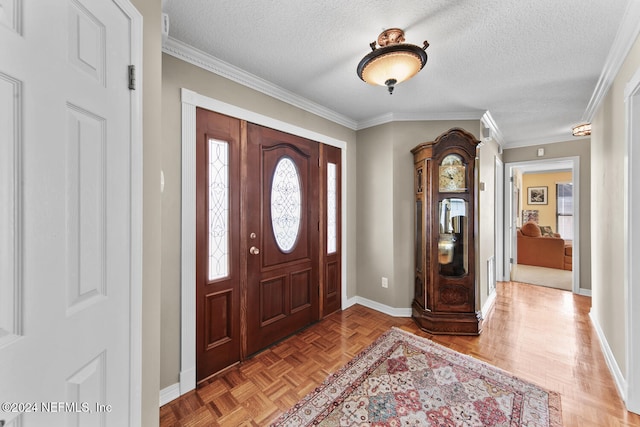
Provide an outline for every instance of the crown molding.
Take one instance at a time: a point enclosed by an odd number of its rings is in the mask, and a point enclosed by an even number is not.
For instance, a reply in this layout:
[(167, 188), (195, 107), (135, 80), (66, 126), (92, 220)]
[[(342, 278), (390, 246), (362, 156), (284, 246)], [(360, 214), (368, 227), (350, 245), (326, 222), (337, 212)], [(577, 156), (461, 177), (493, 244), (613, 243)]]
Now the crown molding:
[(558, 137), (550, 137), (542, 138), (527, 140), (521, 140), (507, 143), (502, 147), (505, 149), (517, 148), (522, 147), (535, 146), (551, 144), (584, 140), (588, 140), (590, 139), (589, 135), (584, 137), (570, 137), (573, 139), (558, 139)]
[(437, 112), (435, 113), (428, 113), (424, 114), (420, 113), (405, 113), (401, 114), (395, 113), (388, 113), (374, 117), (370, 119), (364, 120), (357, 122), (357, 126), (356, 130), (361, 130), (375, 126), (392, 122), (409, 121), (434, 121), (439, 120), (443, 121), (450, 120), (480, 120), (483, 115), (483, 112)]
[[(440, 112), (424, 114), (410, 113), (388, 113), (365, 120), (357, 121), (309, 100), (241, 69), (169, 36), (163, 44), (162, 52), (181, 60), (279, 100), (328, 120), (356, 131), (391, 122), (408, 121), (461, 120), (479, 120), (486, 116), (488, 112), (481, 111), (473, 112)], [(491, 119), (496, 135), (502, 135), (499, 131), (495, 122)]]
[(481, 121), (486, 127), (490, 129), (491, 137), (498, 145), (501, 150), (504, 146), (504, 137), (497, 124), (488, 109), (481, 117)]
[(234, 66), (173, 38), (169, 37), (163, 45), (162, 51), (167, 54), (199, 67), (247, 87), (304, 110), (353, 130), (357, 129), (356, 121), (318, 104)]
[(640, 31), (640, 0), (629, 0), (622, 22), (619, 28), (601, 74), (591, 98), (582, 117), (582, 122), (591, 122), (606, 95), (629, 52), (636, 40)]

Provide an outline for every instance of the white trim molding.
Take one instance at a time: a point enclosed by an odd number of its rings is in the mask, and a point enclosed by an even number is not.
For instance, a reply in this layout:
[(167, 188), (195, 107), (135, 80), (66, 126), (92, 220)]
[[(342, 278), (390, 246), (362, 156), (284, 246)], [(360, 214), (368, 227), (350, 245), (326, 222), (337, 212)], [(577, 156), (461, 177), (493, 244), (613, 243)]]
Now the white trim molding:
[(199, 107), (316, 141), (322, 143), (340, 148), (342, 159), (342, 262), (342, 293), (343, 309), (347, 300), (347, 241), (348, 230), (347, 217), (347, 146), (346, 142), (226, 103), (183, 88), (181, 92), (182, 112), (182, 188), (181, 245), (181, 363), (179, 392), (181, 396), (196, 387), (196, 338), (195, 333), (196, 327), (195, 264), (196, 256), (195, 245), (196, 193), (195, 188), (196, 172), (196, 107)]
[(142, 377), (143, 295), (143, 249), (144, 245), (143, 232), (144, 213), (143, 206), (144, 194), (143, 111), (143, 17), (130, 0), (113, 0), (130, 20), (131, 47), (130, 62), (137, 71), (136, 79), (138, 84), (138, 90), (130, 90), (131, 122), (130, 128), (131, 148), (130, 156), (131, 186), (130, 204), (131, 208), (130, 225), (131, 229), (130, 244), (131, 256), (130, 279), (130, 363), (130, 404), (129, 421), (132, 426), (140, 425), (142, 418)]
[(165, 388), (160, 391), (160, 396), (159, 403), (160, 407), (180, 397), (181, 396), (180, 389), (180, 383), (175, 383)]
[[(348, 299), (343, 306), (343, 310), (357, 304), (377, 311), (393, 317), (403, 317), (408, 318), (412, 317), (412, 307), (400, 308), (392, 307), (360, 296), (356, 296)], [(496, 296), (495, 290), (488, 298), (481, 310), (481, 312), (483, 319), (487, 317), (493, 306)]]
[(344, 309), (352, 306), (358, 304), (377, 311), (394, 317), (411, 317), (412, 313), (412, 308), (395, 308), (360, 296), (356, 296), (347, 300), (343, 308)]
[(565, 139), (560, 139), (556, 136), (549, 136), (551, 137), (546, 137), (514, 141), (511, 141), (505, 144), (504, 148), (508, 149), (524, 147), (528, 147), (536, 145), (543, 145), (559, 143), (570, 141), (577, 141), (582, 140), (589, 141), (591, 136), (581, 137), (569, 137), (569, 136)]
[(640, 172), (637, 166), (640, 156), (640, 67), (626, 86), (624, 95), (626, 114), (626, 124), (624, 178), (624, 224), (625, 228), (624, 255), (624, 283), (626, 307), (626, 366), (627, 384), (625, 402), (628, 410), (640, 414), (640, 347), (640, 283), (640, 269), (635, 261), (640, 253), (640, 228), (636, 225), (635, 220), (640, 212), (640, 186), (638, 185)]
[(497, 295), (497, 290), (493, 290), (489, 295), (487, 299), (481, 309), (481, 315), (483, 320), (486, 320), (494, 306)]
[(628, 0), (627, 7), (624, 16), (606, 60), (603, 70), (582, 118), (582, 122), (591, 122), (613, 82), (637, 37), (640, 32), (640, 1), (634, 0)]
[(410, 121), (437, 121), (460, 120), (480, 120), (484, 113), (485, 112), (480, 111), (476, 112), (449, 112), (422, 114), (408, 113), (401, 114), (395, 113), (388, 113), (365, 120), (359, 121), (356, 126), (355, 130), (361, 130), (375, 126), (393, 122)]
[(181, 193), (182, 197), (181, 208), (181, 354), (180, 391), (181, 395), (195, 388), (196, 384), (196, 288), (195, 284), (196, 276), (195, 266), (196, 254), (196, 236), (195, 229), (196, 207), (196, 104), (186, 101), (183, 92), (182, 107), (182, 166)]
[(504, 139), (503, 135), (494, 119), (488, 110), (483, 113), (480, 119), (483, 125), (490, 130), (490, 138), (494, 140), (498, 144), (500, 153), (501, 153), (504, 145)]
[(592, 296), (592, 292), (591, 289), (584, 288), (580, 287), (582, 288), (579, 288), (579, 294), (585, 296), (591, 297)]
[(619, 394), (624, 400), (625, 392), (627, 385), (625, 379), (622, 373), (604, 333), (595, 315), (591, 311), (588, 317), (590, 317), (595, 331), (599, 339), (604, 358), (609, 369), (612, 374), (613, 378)]
[[(469, 120), (478, 120), (486, 115), (489, 111), (465, 112), (451, 112), (428, 114), (405, 114), (389, 113), (368, 119), (359, 121), (353, 119), (314, 102), (243, 70), (235, 66), (169, 36), (163, 44), (163, 52), (176, 58), (242, 85), (343, 126), (356, 131), (383, 124), (399, 121)], [(502, 141), (502, 135), (494, 121), (492, 120), (496, 133)]]
[(254, 75), (173, 38), (169, 37), (163, 45), (163, 52), (191, 64), (272, 97), (346, 127), (352, 130), (356, 129), (357, 125), (354, 120), (318, 104)]

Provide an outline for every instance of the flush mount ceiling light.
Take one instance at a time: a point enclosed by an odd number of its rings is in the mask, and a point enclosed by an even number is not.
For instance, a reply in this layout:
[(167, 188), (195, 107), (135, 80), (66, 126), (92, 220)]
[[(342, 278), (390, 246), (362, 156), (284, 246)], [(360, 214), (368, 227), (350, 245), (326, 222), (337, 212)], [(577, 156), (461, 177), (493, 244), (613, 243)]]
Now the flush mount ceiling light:
[(572, 134), (577, 137), (580, 136), (587, 136), (591, 135), (591, 123), (585, 123), (573, 127), (572, 130)]
[(382, 32), (377, 39), (378, 49), (375, 41), (370, 44), (372, 51), (359, 62), (357, 69), (358, 76), (367, 83), (374, 85), (386, 86), (392, 95), (395, 85), (409, 79), (415, 75), (423, 68), (427, 61), (426, 49), (430, 44), (425, 40), (422, 48), (411, 44), (405, 44), (404, 31), (397, 28), (391, 28)]

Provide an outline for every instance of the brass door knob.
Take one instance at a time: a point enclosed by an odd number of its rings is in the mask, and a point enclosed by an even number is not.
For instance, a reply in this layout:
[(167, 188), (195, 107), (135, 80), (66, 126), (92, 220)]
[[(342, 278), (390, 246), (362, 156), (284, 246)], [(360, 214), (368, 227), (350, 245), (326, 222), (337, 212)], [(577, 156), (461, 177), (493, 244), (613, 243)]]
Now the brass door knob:
[(253, 246), (250, 248), (250, 252), (252, 255), (256, 255), (260, 253), (260, 251), (257, 247)]

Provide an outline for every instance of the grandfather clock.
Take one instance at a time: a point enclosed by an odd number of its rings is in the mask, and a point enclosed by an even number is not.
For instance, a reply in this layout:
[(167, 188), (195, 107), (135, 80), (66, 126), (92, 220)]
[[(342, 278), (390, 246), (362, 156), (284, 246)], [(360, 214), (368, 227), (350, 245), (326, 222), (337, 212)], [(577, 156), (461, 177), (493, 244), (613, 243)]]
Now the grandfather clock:
[(471, 133), (459, 128), (453, 128), (438, 137), (434, 141), (422, 143), (412, 150), (414, 157), (415, 207), (415, 284), (412, 316), (422, 330), (435, 334), (479, 335), (482, 329), (482, 318), (476, 300), (477, 289), (475, 252), (475, 236), (477, 228), (476, 152), (479, 142)]

